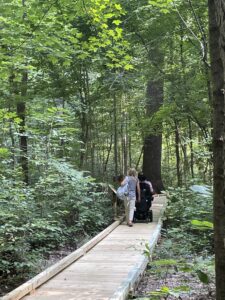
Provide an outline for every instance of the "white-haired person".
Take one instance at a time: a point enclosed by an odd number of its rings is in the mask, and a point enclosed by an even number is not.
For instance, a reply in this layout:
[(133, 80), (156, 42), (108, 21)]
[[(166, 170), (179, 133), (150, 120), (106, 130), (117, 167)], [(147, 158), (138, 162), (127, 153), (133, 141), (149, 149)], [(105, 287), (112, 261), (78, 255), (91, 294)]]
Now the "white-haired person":
[[(126, 200), (124, 200), (125, 211), (126, 217), (126, 221), (128, 226), (131, 227), (133, 226), (133, 220), (135, 205), (135, 201), (140, 202), (140, 188), (137, 171), (133, 168), (130, 168), (128, 172), (128, 174), (125, 178), (121, 183), (121, 186), (125, 186), (123, 185), (128, 184), (128, 194)], [(136, 191), (137, 193), (137, 199), (136, 196)]]

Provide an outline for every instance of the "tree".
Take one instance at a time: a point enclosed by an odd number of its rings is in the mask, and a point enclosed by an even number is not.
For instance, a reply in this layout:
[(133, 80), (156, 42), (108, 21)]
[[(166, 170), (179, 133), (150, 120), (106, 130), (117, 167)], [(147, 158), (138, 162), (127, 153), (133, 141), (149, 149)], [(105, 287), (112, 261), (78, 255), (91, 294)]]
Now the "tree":
[[(158, 193), (163, 189), (163, 185), (161, 175), (161, 166), (162, 144), (162, 133), (157, 132), (153, 133), (145, 137), (144, 143), (143, 164), (143, 172), (151, 181), (156, 192)], [(163, 82), (161, 78), (156, 81), (149, 81), (147, 89), (147, 97), (148, 101), (146, 107), (147, 105), (147, 116), (152, 117), (154, 113), (158, 111), (163, 102)]]
[(215, 253), (216, 285), (216, 300), (225, 300), (225, 284), (224, 286), (225, 278), (225, 120), (224, 116), (225, 112), (225, 4), (223, 0), (208, 0), (209, 16), (210, 51), (211, 57), (211, 68), (213, 87), (213, 153), (214, 175), (214, 233)]

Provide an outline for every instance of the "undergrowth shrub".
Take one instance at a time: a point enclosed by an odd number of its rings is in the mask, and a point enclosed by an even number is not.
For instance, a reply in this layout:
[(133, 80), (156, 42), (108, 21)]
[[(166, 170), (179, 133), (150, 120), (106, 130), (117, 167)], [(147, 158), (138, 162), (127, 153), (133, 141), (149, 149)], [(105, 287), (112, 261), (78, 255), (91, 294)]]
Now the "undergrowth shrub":
[[(165, 215), (164, 222), (164, 228), (166, 231), (168, 240), (167, 241), (169, 247), (174, 247), (178, 254), (180, 253), (190, 255), (190, 253), (195, 254), (212, 254), (213, 250), (213, 240), (212, 221), (213, 203), (211, 189), (207, 190), (207, 193), (203, 193), (195, 192), (190, 189), (180, 188), (174, 189), (170, 188), (168, 191), (168, 204)], [(169, 240), (173, 238), (173, 243)], [(182, 239), (183, 243), (179, 243)]]
[[(202, 186), (192, 186), (191, 189), (179, 188), (170, 188), (167, 193), (168, 204), (164, 218), (162, 233), (163, 237), (160, 244), (154, 252), (152, 262), (151, 259), (152, 252), (147, 244), (144, 252), (150, 261), (148, 265), (147, 273), (150, 279), (150, 291), (145, 290), (145, 295), (141, 297), (137, 296), (136, 300), (153, 299), (181, 299), (190, 297), (192, 293), (201, 293), (205, 295), (205, 299), (210, 299), (215, 289), (214, 284), (214, 267), (213, 244), (212, 219), (212, 192), (210, 187)], [(192, 283), (195, 290), (192, 290)]]
[(20, 181), (6, 175), (8, 174), (1, 175), (0, 199), (0, 279), (1, 284), (0, 295), (16, 286), (39, 271), (39, 262), (43, 257), (47, 257), (53, 250), (65, 247), (76, 249), (77, 245), (85, 238), (90, 237), (94, 235), (112, 222), (112, 206), (104, 185), (95, 183), (94, 179), (76, 170), (69, 163), (53, 160), (46, 167), (46, 171), (42, 173), (37, 182), (31, 186), (26, 186)]

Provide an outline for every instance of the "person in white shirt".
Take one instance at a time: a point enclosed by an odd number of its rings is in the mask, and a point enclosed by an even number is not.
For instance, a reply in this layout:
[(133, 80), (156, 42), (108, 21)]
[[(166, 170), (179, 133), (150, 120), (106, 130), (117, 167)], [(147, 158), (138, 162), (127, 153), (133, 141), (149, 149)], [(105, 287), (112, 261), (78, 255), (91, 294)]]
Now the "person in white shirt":
[[(137, 176), (137, 172), (134, 168), (130, 168), (128, 172), (128, 176), (125, 177), (125, 178), (121, 183), (122, 186), (126, 184), (128, 184), (128, 194), (127, 198), (124, 202), (126, 217), (126, 221), (128, 226), (131, 227), (133, 226), (133, 218), (134, 214), (135, 204), (136, 201), (140, 202), (140, 188), (139, 181)], [(137, 192), (137, 199), (136, 196), (136, 190)]]

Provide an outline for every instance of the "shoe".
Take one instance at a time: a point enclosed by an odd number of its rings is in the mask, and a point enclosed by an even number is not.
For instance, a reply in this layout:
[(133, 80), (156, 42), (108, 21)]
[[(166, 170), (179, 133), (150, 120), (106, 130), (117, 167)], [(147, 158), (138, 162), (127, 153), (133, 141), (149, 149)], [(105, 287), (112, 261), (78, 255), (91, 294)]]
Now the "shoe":
[(130, 227), (133, 227), (133, 224), (132, 223), (128, 223), (129, 228)]

